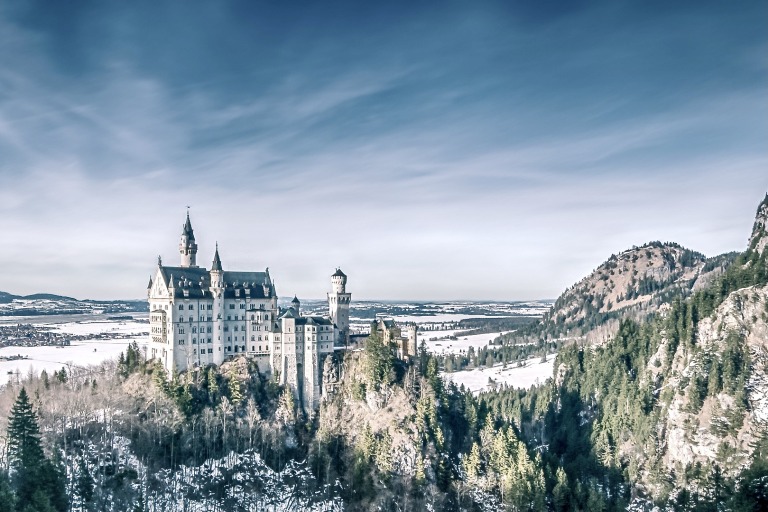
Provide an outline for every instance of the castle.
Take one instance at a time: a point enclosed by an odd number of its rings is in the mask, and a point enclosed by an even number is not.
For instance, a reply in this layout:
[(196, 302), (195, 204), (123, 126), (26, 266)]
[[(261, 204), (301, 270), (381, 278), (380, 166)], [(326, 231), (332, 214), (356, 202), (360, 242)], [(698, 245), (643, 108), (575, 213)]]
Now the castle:
[(302, 316), (300, 301), (295, 296), (289, 308), (278, 308), (276, 288), (267, 268), (264, 272), (223, 270), (217, 245), (210, 270), (197, 266), (197, 246), (188, 212), (179, 243), (180, 266), (165, 266), (159, 257), (156, 272), (147, 285), (150, 314), (150, 338), (147, 356), (161, 362), (169, 374), (191, 368), (218, 365), (236, 356), (244, 355), (257, 363), (260, 372), (272, 375), (281, 384), (290, 387), (298, 401), (307, 411), (317, 409), (320, 400), (323, 362), (338, 347), (346, 346), (349, 339), (349, 311), (351, 296), (346, 290), (347, 276), (338, 268), (331, 278), (332, 291), (328, 293), (329, 316)]

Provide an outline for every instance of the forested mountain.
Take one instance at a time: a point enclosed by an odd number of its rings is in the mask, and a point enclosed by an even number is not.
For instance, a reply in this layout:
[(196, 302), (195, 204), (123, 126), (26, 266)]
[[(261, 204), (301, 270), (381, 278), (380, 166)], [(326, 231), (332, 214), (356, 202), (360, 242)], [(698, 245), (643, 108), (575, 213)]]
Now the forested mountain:
[(729, 253), (710, 258), (674, 243), (652, 242), (612, 256), (590, 274), (566, 290), (556, 301), (552, 308), (539, 322), (504, 337), (504, 342), (514, 342), (526, 339), (585, 341), (589, 343), (602, 343), (617, 333), (621, 319), (641, 320), (657, 312), (674, 299), (688, 296), (696, 290), (705, 287), (726, 269), (739, 253)]
[[(10, 386), (0, 390), (0, 412), (13, 411), (5, 429), (9, 472), (0, 471), (0, 511), (76, 511), (435, 510), (501, 511), (506, 510), (705, 510), (768, 510), (768, 420), (768, 196), (760, 206), (748, 249), (707, 284), (669, 298), (669, 305), (640, 320), (620, 319), (616, 334), (600, 344), (570, 343), (558, 353), (552, 380), (527, 390), (500, 389), (475, 396), (441, 380), (439, 360), (423, 350), (411, 362), (400, 361), (379, 337), (369, 337), (364, 350), (326, 360), (324, 385), (330, 394), (311, 418), (298, 409), (291, 394), (263, 375), (244, 358), (168, 378), (160, 365), (145, 360), (134, 346), (118, 361), (87, 372), (31, 376), (20, 387)], [(701, 257), (690, 253), (692, 265), (675, 264), (675, 268), (708, 265)], [(44, 485), (32, 491), (27, 482), (42, 474)]]

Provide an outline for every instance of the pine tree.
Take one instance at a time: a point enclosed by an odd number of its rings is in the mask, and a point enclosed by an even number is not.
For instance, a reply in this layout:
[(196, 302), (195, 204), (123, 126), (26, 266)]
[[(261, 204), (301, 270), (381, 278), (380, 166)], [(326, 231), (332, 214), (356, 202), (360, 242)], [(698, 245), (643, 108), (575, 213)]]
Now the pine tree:
[(556, 474), (556, 484), (553, 490), (553, 503), (555, 511), (566, 511), (571, 509), (570, 502), (570, 490), (566, 474), (562, 467), (558, 467)]
[(21, 512), (50, 510), (63, 512), (68, 508), (63, 483), (59, 469), (46, 458), (42, 446), (37, 418), (25, 389), (22, 388), (12, 408), (8, 425), (8, 460), (12, 475), (12, 481), (19, 503), (24, 505)]
[(9, 482), (8, 475), (4, 472), (0, 471), (0, 512), (14, 512), (16, 499)]
[(93, 498), (94, 488), (94, 482), (83, 457), (78, 460), (76, 488), (76, 492), (82, 506), (91, 502)]

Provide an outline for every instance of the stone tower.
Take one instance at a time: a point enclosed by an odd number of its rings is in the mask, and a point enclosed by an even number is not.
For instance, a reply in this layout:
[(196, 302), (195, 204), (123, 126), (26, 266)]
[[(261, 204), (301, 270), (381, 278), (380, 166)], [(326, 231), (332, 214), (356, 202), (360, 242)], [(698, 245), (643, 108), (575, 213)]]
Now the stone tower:
[(189, 211), (187, 214), (186, 221), (184, 225), (179, 246), (179, 250), (181, 257), (181, 267), (188, 267), (197, 268), (196, 257), (198, 247), (195, 241), (194, 235), (189, 215)]
[(406, 356), (412, 357), (417, 355), (418, 348), (418, 344), (417, 331), (418, 327), (416, 323), (408, 323), (407, 326), (407, 337)]
[(346, 292), (346, 288), (347, 276), (338, 268), (331, 278), (332, 286), (332, 290), (328, 295), (329, 314), (332, 322), (338, 327), (338, 342), (346, 344), (349, 340), (349, 310), (351, 298), (351, 294)]
[(219, 365), (224, 361), (223, 343), (224, 309), (224, 293), (225, 287), (222, 266), (217, 245), (210, 272), (210, 291), (213, 298), (213, 360), (214, 364)]

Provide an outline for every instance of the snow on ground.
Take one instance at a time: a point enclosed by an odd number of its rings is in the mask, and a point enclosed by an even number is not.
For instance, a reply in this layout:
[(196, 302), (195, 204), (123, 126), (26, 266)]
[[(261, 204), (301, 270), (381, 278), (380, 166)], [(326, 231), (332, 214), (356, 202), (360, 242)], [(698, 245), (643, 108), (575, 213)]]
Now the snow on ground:
[(430, 331), (420, 332), (418, 338), (419, 344), (423, 339), (430, 352), (441, 354), (450, 353), (466, 353), (470, 346), (476, 349), (485, 346), (502, 334), (510, 331), (497, 332), (464, 336), (460, 336), (456, 339), (439, 339), (434, 341), (430, 341), (431, 338), (448, 336), (454, 335), (456, 331)]
[(146, 343), (146, 337), (141, 337), (112, 340), (84, 340), (73, 342), (72, 346), (62, 347), (48, 346), (26, 347), (6, 347), (0, 348), (0, 356), (12, 356), (19, 355), (26, 356), (26, 359), (9, 361), (0, 361), (0, 385), (6, 384), (10, 379), (15, 379), (17, 369), (23, 379), (32, 367), (33, 372), (39, 374), (44, 368), (49, 375), (70, 363), (78, 367), (86, 367), (90, 365), (96, 365), (108, 359), (115, 359), (127, 348), (128, 344), (135, 340), (141, 346)]
[(108, 320), (106, 321), (83, 321), (54, 324), (48, 324), (55, 331), (76, 335), (91, 335), (104, 333), (109, 334), (133, 335), (148, 334), (149, 330), (149, 324), (126, 320), (120, 321)]
[(503, 318), (499, 316), (493, 316), (478, 314), (439, 313), (424, 315), (400, 315), (396, 314), (388, 317), (393, 319), (399, 323), (413, 322), (414, 323), (455, 323), (465, 319), (499, 318)]
[(541, 357), (532, 358), (525, 361), (523, 366), (519, 367), (515, 364), (508, 364), (506, 370), (501, 363), (491, 368), (484, 368), (443, 374), (444, 380), (455, 382), (457, 386), (463, 385), (474, 394), (491, 389), (492, 384), (488, 383), (490, 377), (497, 385), (506, 384), (511, 387), (520, 388), (526, 388), (543, 383), (552, 376), (555, 354), (549, 354), (546, 362), (541, 363)]

